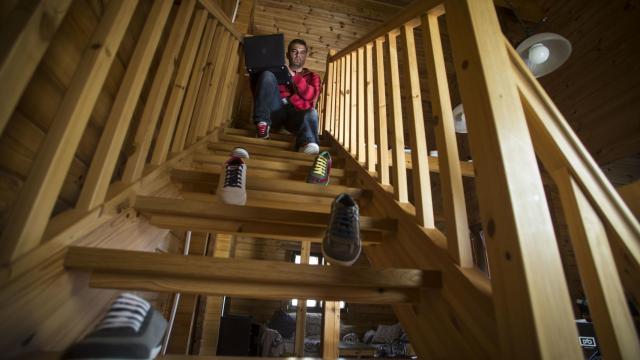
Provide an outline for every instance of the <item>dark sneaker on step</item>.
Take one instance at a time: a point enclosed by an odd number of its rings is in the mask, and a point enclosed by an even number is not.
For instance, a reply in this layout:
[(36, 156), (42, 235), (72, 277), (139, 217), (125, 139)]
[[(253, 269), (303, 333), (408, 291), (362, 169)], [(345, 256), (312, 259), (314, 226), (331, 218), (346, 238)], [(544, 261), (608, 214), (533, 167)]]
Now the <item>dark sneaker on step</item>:
[(243, 160), (239, 157), (232, 156), (223, 166), (222, 172), (220, 176), (216, 193), (219, 200), (223, 203), (233, 205), (246, 205), (246, 165)]
[(151, 307), (147, 301), (132, 294), (124, 293), (115, 300), (110, 309), (95, 330), (80, 342), (73, 345), (63, 354), (63, 359), (155, 359), (160, 351), (167, 324), (162, 315)]
[(256, 124), (256, 137), (262, 139), (269, 139), (270, 127), (266, 122), (262, 121)]
[(331, 167), (332, 167), (332, 160), (329, 151), (323, 151), (317, 156), (311, 169), (308, 174), (306, 182), (308, 183), (315, 184), (328, 185), (329, 183)]
[(322, 252), (327, 261), (331, 263), (346, 266), (352, 265), (358, 258), (361, 252), (361, 243), (359, 227), (359, 209), (357, 204), (350, 195), (344, 193), (337, 196), (332, 204), (329, 227), (326, 232), (322, 244)]

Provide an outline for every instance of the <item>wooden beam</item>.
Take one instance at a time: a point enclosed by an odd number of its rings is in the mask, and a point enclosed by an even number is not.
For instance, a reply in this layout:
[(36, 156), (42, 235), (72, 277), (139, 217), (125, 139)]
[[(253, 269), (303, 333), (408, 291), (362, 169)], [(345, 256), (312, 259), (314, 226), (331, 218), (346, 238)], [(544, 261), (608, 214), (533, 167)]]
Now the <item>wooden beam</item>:
[(215, 18), (239, 41), (243, 41), (243, 35), (235, 29), (230, 19), (219, 6), (214, 0), (199, 0), (199, 3)]
[(3, 24), (0, 33), (0, 95), (0, 135), (2, 133), (11, 116), (21, 96), (66, 14), (72, 0), (48, 0), (46, 1), (18, 1), (15, 8), (7, 17), (7, 23)]
[(376, 142), (375, 136), (374, 95), (373, 60), (373, 43), (365, 44), (365, 57), (364, 61), (365, 71), (365, 90), (366, 110), (364, 115), (366, 124), (366, 163), (368, 171), (375, 171), (375, 166), (377, 162), (375, 146)]
[(376, 79), (375, 86), (377, 91), (377, 95), (375, 99), (375, 121), (377, 130), (376, 135), (376, 142), (378, 146), (378, 162), (376, 167), (378, 176), (378, 181), (383, 185), (390, 185), (389, 166), (388, 143), (386, 97), (385, 90), (386, 86), (384, 69), (385, 65), (383, 51), (383, 40), (379, 39), (375, 40), (374, 47), (376, 59)]
[[(152, 61), (164, 27), (173, 4), (172, 0), (156, 1), (147, 17), (146, 23), (140, 36), (103, 131), (80, 194), (76, 208), (84, 210), (93, 209), (104, 201), (123, 144), (135, 109)], [(184, 35), (195, 4), (195, 0), (189, 0), (182, 3), (172, 31), (177, 33), (174, 37)]]
[[(143, 213), (152, 214), (160, 214), (197, 217), (201, 218), (224, 219), (240, 221), (245, 220), (251, 220), (275, 223), (305, 225), (325, 227), (329, 224), (329, 214), (322, 214), (309, 212), (274, 209), (267, 211), (263, 208), (217, 204), (205, 201), (187, 200), (142, 196), (136, 198), (134, 207)], [(388, 219), (378, 219), (361, 215), (360, 220), (360, 228), (366, 230), (372, 230), (386, 232), (393, 232), (396, 228), (396, 221)]]
[[(295, 344), (295, 352), (296, 356), (304, 356), (304, 344), (306, 325), (307, 308), (305, 299), (298, 299), (298, 302), (296, 312), (296, 321)], [(304, 265), (309, 263), (311, 244), (309, 241), (301, 241), (300, 259), (300, 264)]]
[(90, 42), (90, 47), (86, 50), (44, 141), (32, 166), (32, 170), (24, 184), (0, 239), (0, 262), (7, 263), (34, 248), (39, 244), (77, 148), (112, 62), (137, 4), (137, 0), (125, 1), (117, 0), (110, 3)]
[(450, 0), (445, 3), (447, 11), (447, 21), (461, 94), (467, 115), (476, 121), (469, 123), (469, 137), (477, 173), (476, 180), (481, 216), (487, 240), (491, 270), (494, 307), (498, 326), (501, 355), (506, 358), (580, 358), (582, 353), (576, 340), (577, 331), (554, 231), (532, 143), (513, 74), (509, 70), (510, 64), (493, 3), (489, 0)]
[(339, 301), (328, 301), (324, 302), (323, 317), (322, 350), (322, 359), (329, 359), (333, 360), (338, 359), (339, 354), (340, 332), (340, 310)]
[(636, 180), (636, 181), (620, 187), (616, 189), (624, 201), (636, 218), (640, 220), (640, 180)]
[(357, 50), (357, 87), (358, 91), (357, 96), (358, 96), (357, 121), (357, 159), (362, 163), (366, 163), (365, 144), (366, 140), (365, 133), (365, 111), (366, 107), (365, 98), (365, 94), (366, 90), (365, 85), (365, 74), (364, 59), (365, 45)]
[(357, 154), (358, 119), (358, 107), (359, 103), (358, 92), (358, 59), (357, 48), (351, 54), (351, 101), (349, 123), (348, 133), (347, 135), (349, 143), (349, 148), (352, 154)]
[(341, 131), (343, 132), (342, 137), (343, 144), (348, 151), (351, 151), (351, 132), (350, 134), (351, 126), (351, 118), (352, 114), (351, 110), (352, 106), (351, 104), (353, 100), (351, 93), (355, 89), (352, 89), (352, 79), (351, 81), (352, 74), (351, 65), (354, 60), (352, 54), (347, 54), (345, 57), (345, 65), (344, 69), (345, 77), (345, 88), (344, 93), (345, 93), (343, 125)]

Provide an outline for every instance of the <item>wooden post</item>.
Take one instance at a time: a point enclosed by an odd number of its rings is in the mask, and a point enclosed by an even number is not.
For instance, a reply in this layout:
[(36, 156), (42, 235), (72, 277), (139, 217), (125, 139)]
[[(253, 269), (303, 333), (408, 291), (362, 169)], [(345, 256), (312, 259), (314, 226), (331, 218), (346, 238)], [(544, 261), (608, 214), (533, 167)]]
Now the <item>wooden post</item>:
[(69, 8), (72, 0), (50, 0), (48, 1), (24, 1), (16, 2), (16, 9), (9, 16), (0, 33), (0, 43), (2, 47), (0, 51), (0, 100), (0, 136), (13, 113), (19, 100)]
[(340, 144), (344, 145), (343, 130), (345, 118), (344, 111), (345, 104), (346, 98), (346, 75), (345, 71), (346, 63), (346, 57), (343, 57), (338, 60), (340, 62), (338, 83), (340, 91), (339, 101), (337, 111), (336, 120), (337, 118), (336, 135), (335, 133), (337, 139)]
[(171, 148), (171, 152), (176, 153), (184, 149), (187, 137), (192, 120), (198, 90), (203, 73), (203, 69), (206, 57), (210, 49), (215, 27), (217, 20), (209, 19), (206, 24), (204, 34), (200, 43), (197, 57), (190, 77), (189, 84), (184, 101), (182, 105), (175, 136)]
[(339, 302), (335, 301), (324, 301), (324, 319), (322, 349), (322, 359), (337, 359), (339, 355), (340, 327), (340, 309)]
[[(122, 82), (103, 131), (76, 205), (77, 209), (90, 210), (104, 202), (110, 182), (136, 106), (146, 78), (163, 29), (173, 4), (171, 0), (155, 2), (150, 12)], [(195, 5), (195, 0), (182, 2), (172, 30), (176, 32), (181, 42)]]
[(474, 119), (469, 124), (469, 137), (477, 173), (476, 182), (483, 227), (486, 232), (492, 276), (492, 291), (502, 358), (558, 359), (581, 358), (582, 353), (576, 340), (577, 332), (559, 253), (536, 159), (512, 72), (494, 6), (491, 0), (447, 0), (445, 4), (447, 12), (447, 21), (458, 79), (467, 117)]
[[(187, 88), (189, 76), (192, 70), (195, 61), (199, 43), (202, 37), (207, 19), (207, 14), (204, 9), (199, 9), (196, 13), (180, 62), (172, 89), (165, 112), (154, 150), (151, 162), (152, 165), (158, 165), (162, 163), (166, 160), (180, 110), (185, 93)], [(180, 130), (175, 132), (177, 135)]]
[[(306, 325), (306, 318), (307, 312), (306, 299), (298, 299), (297, 309), (296, 314), (296, 323), (295, 346), (295, 350), (296, 356), (300, 357), (304, 357), (304, 341)], [(300, 264), (309, 264), (311, 242), (307, 241), (301, 241), (301, 259)]]
[(366, 158), (367, 170), (371, 172), (375, 171), (375, 167), (378, 162), (376, 158), (375, 146), (375, 129), (374, 106), (373, 71), (373, 59), (372, 57), (373, 43), (368, 43), (365, 47), (365, 81), (366, 103)]
[(562, 168), (551, 173), (558, 187), (572, 242), (582, 281), (589, 304), (589, 308), (593, 318), (598, 340), (603, 350), (603, 355), (608, 358), (631, 359), (637, 358), (640, 353), (640, 345), (617, 269), (604, 224), (566, 168)]
[(400, 202), (408, 202), (408, 195), (404, 146), (403, 120), (402, 109), (397, 52), (396, 39), (396, 35), (389, 33), (386, 35), (387, 49), (389, 57), (388, 70), (391, 78), (387, 85), (389, 92), (393, 95), (390, 103), (392, 118), (391, 125), (393, 134), (392, 139), (393, 172), (394, 180), (394, 195), (396, 200)]
[(237, 66), (239, 59), (237, 51), (238, 50), (239, 42), (233, 39), (227, 63), (229, 64), (229, 70), (224, 78), (222, 82), (223, 83), (222, 92), (218, 94), (218, 101), (213, 109), (218, 109), (218, 112), (214, 113), (214, 127), (222, 126), (226, 126), (229, 119), (229, 114), (233, 104), (231, 96), (236, 93), (233, 90), (234, 83), (232, 83), (232, 79), (237, 73)]
[(412, 160), (413, 194), (415, 205), (417, 222), (422, 226), (429, 228), (435, 228), (435, 223), (434, 218), (429, 167), (427, 149), (427, 143), (426, 139), (419, 78), (413, 28), (407, 25), (403, 25), (400, 29), (404, 50), (403, 52), (404, 58), (405, 81), (408, 82), (410, 92), (411, 104), (409, 109), (410, 121), (410, 134), (412, 142), (411, 154)]
[[(326, 131), (330, 131), (330, 125), (332, 121), (333, 117), (332, 109), (331, 104), (335, 97), (334, 92), (334, 77), (335, 63), (327, 61), (327, 84), (325, 84), (325, 93), (323, 105), (323, 126), (320, 131), (324, 130)], [(331, 51), (328, 55), (328, 57), (331, 56)]]
[(461, 267), (473, 267), (473, 263), (466, 209), (465, 198), (460, 165), (450, 97), (442, 46), (438, 24), (438, 16), (433, 14), (426, 14), (421, 17), (427, 68), (427, 74), (432, 111), (435, 122), (437, 148), (439, 152), (438, 156), (443, 203), (446, 225), (447, 244), (450, 256)]
[(357, 138), (357, 158), (359, 162), (363, 163), (366, 161), (365, 146), (365, 110), (366, 106), (365, 101), (365, 84), (364, 80), (365, 76), (364, 55), (365, 46), (358, 48), (358, 62), (357, 66), (358, 78), (358, 112), (357, 121), (358, 125)]
[(91, 39), (90, 43), (98, 46), (89, 45), (72, 79), (45, 139), (32, 165), (30, 173), (23, 186), (0, 239), (0, 262), (6, 264), (35, 247), (39, 244), (81, 138), (120, 44), (137, 4), (136, 0), (128, 1), (116, 0), (109, 3), (105, 13)]
[(376, 78), (375, 87), (377, 91), (376, 102), (375, 122), (377, 126), (376, 139), (378, 146), (378, 161), (377, 165), (378, 181), (383, 185), (389, 185), (390, 181), (388, 154), (387, 112), (385, 88), (386, 86), (384, 68), (384, 63), (383, 48), (384, 40), (381, 38), (376, 40), (374, 45), (376, 57)]
[(344, 56), (346, 60), (345, 67), (345, 72), (346, 76), (345, 81), (345, 101), (344, 112), (345, 114), (343, 124), (343, 146), (350, 152), (351, 139), (350, 135), (351, 113), (352, 115), (351, 107), (352, 99), (351, 92), (353, 91), (352, 86), (351, 74), (352, 75), (351, 65), (354, 60), (352, 58), (352, 54), (348, 54)]

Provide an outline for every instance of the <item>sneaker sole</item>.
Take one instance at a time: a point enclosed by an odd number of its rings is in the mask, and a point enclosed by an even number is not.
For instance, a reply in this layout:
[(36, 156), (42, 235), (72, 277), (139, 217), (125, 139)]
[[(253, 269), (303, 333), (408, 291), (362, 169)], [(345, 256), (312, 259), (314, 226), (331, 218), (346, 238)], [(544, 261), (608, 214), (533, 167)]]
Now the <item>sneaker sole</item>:
[(113, 357), (89, 357), (75, 358), (71, 358), (71, 360), (152, 360), (156, 359), (160, 352), (162, 347), (163, 346), (159, 345), (151, 351), (151, 356), (145, 359), (139, 358), (135, 358)]
[(359, 247), (358, 252), (354, 259), (350, 261), (344, 261), (335, 259), (330, 256), (325, 252), (324, 245), (324, 240), (321, 246), (322, 253), (326, 261), (330, 262), (329, 263), (338, 265), (343, 266), (350, 266), (354, 264), (359, 258), (361, 254), (362, 248), (362, 246)]

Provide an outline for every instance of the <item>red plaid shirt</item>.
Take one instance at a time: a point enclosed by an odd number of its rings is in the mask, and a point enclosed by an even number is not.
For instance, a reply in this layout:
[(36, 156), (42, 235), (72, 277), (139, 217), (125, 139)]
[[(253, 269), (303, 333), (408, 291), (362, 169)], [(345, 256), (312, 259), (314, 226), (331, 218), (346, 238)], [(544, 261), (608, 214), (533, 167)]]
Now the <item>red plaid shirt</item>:
[(314, 107), (321, 91), (321, 80), (319, 75), (304, 68), (301, 72), (297, 73), (293, 76), (293, 83), (289, 86), (282, 84), (279, 85), (280, 97), (285, 98), (298, 110), (307, 110)]

